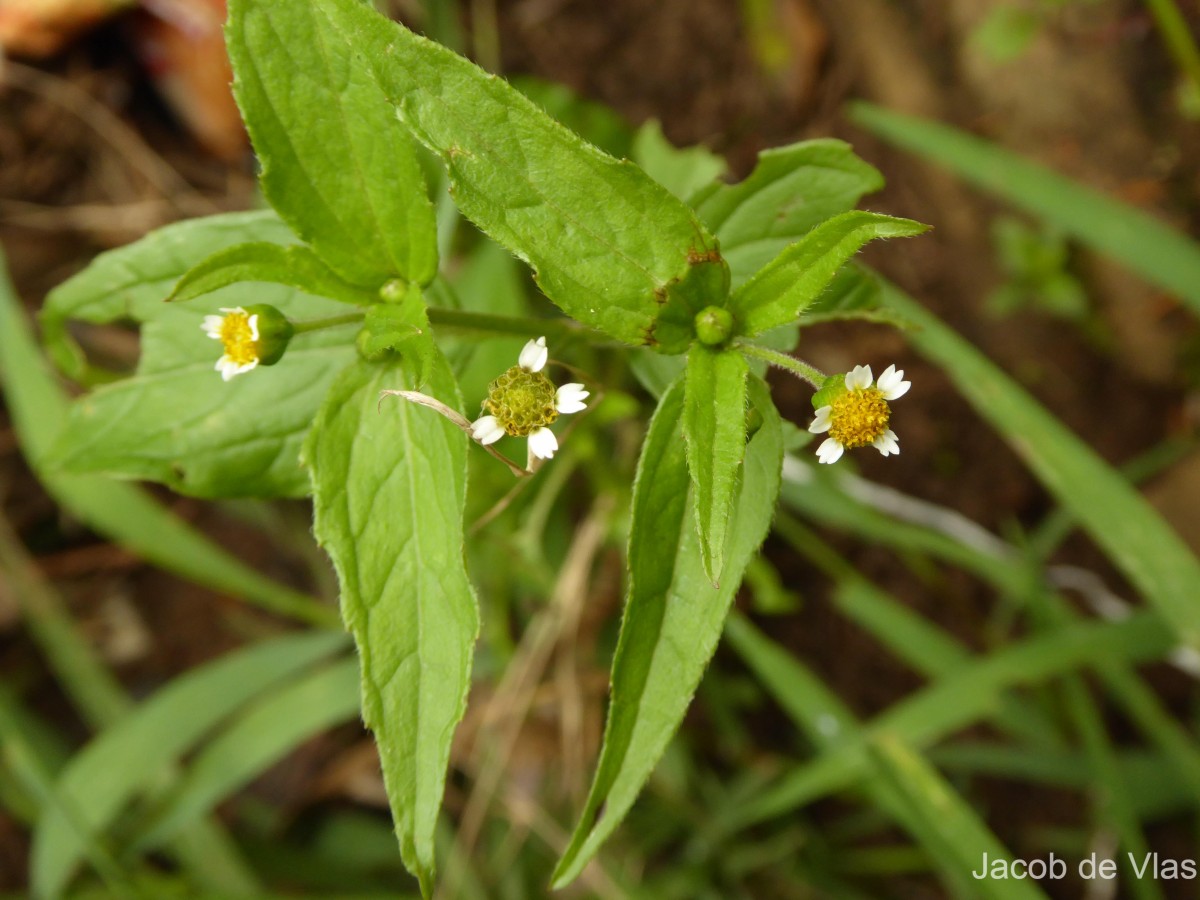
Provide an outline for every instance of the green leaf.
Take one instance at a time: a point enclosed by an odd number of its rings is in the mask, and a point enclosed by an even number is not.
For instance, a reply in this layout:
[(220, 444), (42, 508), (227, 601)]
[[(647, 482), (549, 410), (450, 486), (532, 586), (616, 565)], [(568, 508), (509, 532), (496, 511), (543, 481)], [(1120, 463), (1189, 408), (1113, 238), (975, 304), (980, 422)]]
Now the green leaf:
[[(518, 75), (508, 79), (510, 84), (566, 127), (610, 155), (619, 158), (630, 156), (634, 134), (628, 122), (606, 105), (584, 99), (562, 83), (545, 81), (529, 75)], [(451, 46), (426, 30), (425, 35), (445, 46)]]
[(62, 805), (49, 806), (35, 831), (30, 856), (30, 874), (33, 891), (38, 897), (56, 897), (67, 885), (85, 850), (85, 836), (78, 833), (74, 820), (84, 822), (90, 835), (103, 834), (136, 791), (147, 787), (209, 730), (261, 692), (338, 651), (346, 642), (341, 634), (319, 633), (284, 637), (239, 650), (176, 678), (124, 719), (102, 733), (71, 759), (56, 782), (56, 791), (73, 814), (68, 817)]
[(0, 384), (4, 392), (5, 403), (27, 460), (43, 485), (61, 507), (93, 530), (114, 540), (151, 563), (201, 584), (250, 600), (282, 614), (330, 625), (331, 610), (316, 605), (312, 599), (272, 581), (217, 546), (136, 488), (93, 476), (76, 476), (50, 470), (44, 463), (67, 417), (68, 400), (54, 380), (45, 360), (40, 354), (8, 282), (4, 259), (0, 254)]
[(175, 286), (167, 301), (187, 301), (226, 287), (244, 282), (262, 282), (283, 285), (311, 294), (360, 305), (379, 302), (379, 293), (357, 287), (346, 282), (324, 264), (310, 247), (299, 245), (286, 246), (268, 242), (251, 242), (226, 248), (204, 259), (187, 271)]
[(330, 664), (291, 683), (253, 703), (193, 756), (174, 788), (159, 805), (161, 811), (148, 823), (135, 844), (142, 853), (159, 846), (291, 752), (296, 746), (329, 728), (359, 718), (359, 664), (354, 660)]
[[(353, 0), (331, 0), (319, 6), (341, 38), (369, 59), (383, 88), (417, 138), (441, 157), (452, 178), (454, 198), (465, 216), (531, 266), (542, 292), (572, 317), (629, 344), (649, 344), (669, 353), (683, 353), (691, 339), (691, 317), (704, 306), (723, 303), (729, 274), (714, 241), (688, 208), (630, 162), (614, 160), (566, 129), (513, 88), (450, 51), (417, 36)], [(275, 1), (270, 6), (281, 10), (309, 6), (313, 0)], [(686, 333), (678, 325), (686, 319)]]
[(613, 664), (611, 698), (602, 750), (591, 790), (575, 832), (553, 875), (554, 887), (561, 887), (574, 879), (624, 817), (678, 727), (718, 641), (729, 606), (744, 571), (769, 529), (779, 488), (782, 447), (780, 420), (763, 381), (751, 378), (748, 393), (763, 422), (746, 447), (741, 488), (729, 530), (731, 536), (723, 584), (717, 589), (704, 575), (696, 530), (692, 525), (692, 501), (681, 433), (684, 410), (684, 384), (679, 380), (665, 393), (650, 423), (636, 475), (628, 554), (630, 575), (625, 611)]
[(814, 228), (802, 239), (791, 245), (733, 293), (729, 306), (739, 321), (739, 334), (750, 337), (772, 328), (792, 322), (821, 295), (843, 265), (871, 239), (910, 236), (927, 231), (927, 226), (917, 222), (864, 211), (851, 211), (834, 217)]
[(707, 186), (726, 171), (726, 161), (703, 146), (677, 148), (667, 140), (658, 121), (650, 119), (638, 129), (632, 144), (632, 159), (651, 177), (665, 187), (680, 200), (686, 201), (701, 188)]
[[(1035, 574), (1025, 566), (1014, 566), (1010, 555), (1003, 553), (1003, 546), (988, 549), (951, 539), (943, 532), (887, 516), (851, 497), (861, 486), (846, 482), (851, 476), (821, 471), (798, 480), (786, 478), (781, 494), (782, 503), (802, 509), (811, 518), (905, 553), (929, 554), (970, 571), (1014, 600), (1026, 601), (1037, 596), (1039, 585), (1029, 580)], [(906, 624), (899, 615), (904, 607), (861, 582), (845, 582), (834, 595), (838, 609), (866, 629), (895, 654), (922, 673), (942, 678), (962, 662), (964, 649), (954, 650), (931, 631), (931, 625), (905, 609)], [(1108, 660), (1092, 661), (1115, 703), (1151, 743), (1161, 748), (1163, 757), (1173, 763), (1177, 776), (1172, 789), (1176, 796), (1200, 796), (1200, 754), (1187, 731), (1161, 704), (1155, 694), (1129, 667)], [(1002, 702), (993, 721), (1012, 734), (1023, 734), (1030, 743), (1053, 739), (1055, 729), (1038, 724), (1037, 708), (1012, 697)], [(812, 538), (787, 527), (780, 530), (795, 547), (811, 546)], [(1057, 599), (1053, 607), (1061, 611), (1070, 608)], [(835, 482), (843, 483), (844, 492), (834, 487)]]
[[(462, 522), (465, 497), (467, 438), (453, 424), (428, 408), (397, 400), (378, 408), (381, 389), (415, 389), (414, 364), (402, 359), (376, 365), (361, 362), (349, 368), (334, 384), (305, 449), (313, 475), (316, 535), (331, 557), (339, 575), (343, 616), (356, 641), (361, 656), (364, 721), (375, 733), (403, 860), (429, 893), (434, 877), (434, 831), (442, 798), (453, 731), (464, 711), (478, 622), (475, 598), (464, 568)], [(444, 359), (438, 356), (425, 391), (453, 408), (461, 408), (457, 387)]]
[(65, 336), (68, 319), (100, 323), (129, 318), (142, 324), (142, 354), (135, 375), (80, 397), (72, 406), (53, 464), (74, 473), (97, 472), (162, 482), (182, 493), (200, 496), (302, 496), (308, 494), (309, 482), (298, 461), (300, 446), (333, 376), (354, 358), (350, 329), (346, 326), (297, 335), (278, 364), (253, 370), (225, 383), (213, 369), (222, 349), (200, 329), (205, 314), (249, 302), (268, 303), (296, 321), (345, 313), (344, 305), (278, 285), (230, 286), (186, 305), (162, 302), (176, 280), (202, 255), (255, 237), (275, 243), (294, 239), (274, 215), (257, 213), (217, 216), (163, 229), (142, 240), (98, 257), (86, 270), (52, 292), (42, 316), (49, 346), (76, 375), (84, 371), (81, 358)]
[[(100, 254), (82, 271), (50, 292), (41, 312), (43, 339), (52, 360), (72, 379), (84, 381), (89, 369), (83, 353), (67, 330), (71, 319), (95, 324), (131, 320), (145, 323), (163, 311), (163, 299), (169, 295), (175, 282), (198, 261), (218, 251), (240, 243), (267, 241), (284, 245), (295, 243), (295, 236), (273, 211), (259, 211), (216, 215), (168, 225), (131, 244)], [(223, 296), (239, 303), (231, 292)]]
[(437, 272), (436, 222), (411, 139), (361, 57), (369, 50), (344, 41), (330, 27), (322, 3), (232, 0), (226, 30), (227, 45), (234, 72), (234, 91), (262, 165), (261, 182), (265, 196), (279, 213), (334, 271), (350, 282), (373, 288), (394, 277), (426, 285)]
[(882, 303), (882, 292), (874, 273), (856, 262), (850, 262), (839, 270), (826, 289), (803, 311), (800, 321), (805, 323), (873, 313), (879, 309)]
[[(305, 496), (310, 486), (299, 462), (299, 452), (313, 418), (336, 374), (354, 358), (351, 329), (347, 326), (296, 336), (279, 364), (258, 368), (225, 383), (212, 366), (221, 353), (219, 344), (205, 336), (200, 327), (206, 308), (172, 306), (143, 328), (143, 356), (136, 375), (86, 394), (73, 402), (52, 463), (72, 473), (95, 472), (162, 482), (180, 493), (205, 497), (254, 496)], [(265, 290), (256, 293), (287, 314), (323, 306), (284, 289), (273, 295)]]
[(1196, 586), (1200, 584), (1200, 562), (1173, 530), (1126, 481), (980, 353), (911, 298), (885, 282), (885, 303), (919, 326), (909, 335), (914, 347), (945, 370), (965, 398), (996, 428), (1052, 494), (1073, 513), (1085, 530), (1151, 604), (1161, 611), (1187, 645), (1200, 649), (1200, 611)]
[(745, 358), (735, 350), (718, 351), (696, 342), (688, 353), (682, 426), (688, 466), (695, 498), (695, 513), (704, 570), (710, 581), (717, 585), (724, 564), (727, 524), (731, 514), (738, 472), (746, 447), (746, 388), (748, 368)]
[(879, 190), (885, 184), (879, 172), (854, 154), (849, 144), (833, 139), (818, 139), (766, 150), (760, 154), (756, 167), (746, 179), (734, 185), (714, 183), (690, 198), (701, 220), (716, 234), (737, 287), (790, 245), (826, 219), (853, 209), (864, 195)]
[(359, 350), (369, 359), (375, 360), (391, 350), (406, 356), (414, 363), (418, 387), (428, 379), (438, 351), (434, 341), (422, 292), (415, 285), (410, 287), (399, 302), (373, 305), (368, 310), (358, 342)]
[(853, 121), (890, 142), (944, 166), (970, 182), (1035, 215), (1072, 237), (1115, 259), (1153, 284), (1181, 297), (1194, 311), (1200, 312), (1200, 244), (1135, 206), (1120, 202), (984, 140), (941, 124), (886, 111), (863, 102), (850, 105)]

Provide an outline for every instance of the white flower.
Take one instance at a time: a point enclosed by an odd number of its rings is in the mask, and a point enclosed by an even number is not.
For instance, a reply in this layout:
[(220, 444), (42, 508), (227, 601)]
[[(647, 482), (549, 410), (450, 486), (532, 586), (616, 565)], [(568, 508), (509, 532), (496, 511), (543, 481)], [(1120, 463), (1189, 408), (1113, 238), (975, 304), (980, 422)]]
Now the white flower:
[(912, 385), (903, 379), (904, 372), (891, 364), (875, 382), (869, 366), (857, 366), (844, 376), (846, 391), (835, 398), (831, 404), (818, 408), (808, 430), (813, 433), (830, 433), (829, 437), (817, 448), (819, 463), (831, 464), (840, 459), (846, 449), (872, 445), (885, 457), (900, 452), (896, 434), (888, 427), (891, 415), (889, 402), (903, 396)]
[(220, 372), (224, 381), (228, 381), (235, 376), (254, 369), (260, 362), (258, 314), (249, 314), (241, 307), (220, 309), (224, 316), (210, 315), (204, 317), (201, 327), (208, 337), (221, 341), (225, 352), (213, 367)]
[(556, 388), (543, 371), (548, 360), (548, 351), (544, 336), (526, 343), (519, 356), (518, 363), (492, 382), (483, 406), (486, 413), (470, 424), (472, 437), (481, 444), (490, 445), (505, 435), (527, 437), (530, 458), (551, 459), (559, 447), (557, 439), (549, 427), (559, 416), (582, 411), (590, 394), (581, 383), (568, 383)]

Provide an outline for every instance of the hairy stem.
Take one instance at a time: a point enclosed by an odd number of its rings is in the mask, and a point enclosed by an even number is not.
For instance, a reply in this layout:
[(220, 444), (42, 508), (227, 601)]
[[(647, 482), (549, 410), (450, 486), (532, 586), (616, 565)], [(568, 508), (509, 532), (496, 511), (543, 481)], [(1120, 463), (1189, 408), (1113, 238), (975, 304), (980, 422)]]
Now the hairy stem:
[(744, 355), (766, 361), (770, 364), (786, 371), (807, 382), (817, 389), (822, 388), (826, 376), (816, 368), (789, 355), (747, 342), (737, 342), (736, 346)]

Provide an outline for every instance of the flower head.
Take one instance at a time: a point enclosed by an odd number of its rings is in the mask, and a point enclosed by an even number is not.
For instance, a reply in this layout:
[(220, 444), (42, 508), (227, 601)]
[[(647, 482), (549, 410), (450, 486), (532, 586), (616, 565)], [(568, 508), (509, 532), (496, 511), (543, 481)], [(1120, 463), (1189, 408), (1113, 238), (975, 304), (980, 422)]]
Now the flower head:
[(256, 305), (246, 309), (241, 307), (221, 308), (222, 315), (206, 315), (200, 327), (211, 338), (221, 341), (224, 352), (215, 367), (226, 381), (259, 365), (270, 366), (280, 359), (294, 332), (294, 327), (280, 311), (269, 305)]
[(903, 379), (904, 372), (891, 364), (875, 382), (869, 366), (857, 366), (844, 377), (845, 390), (834, 398), (831, 403), (817, 408), (815, 417), (808, 430), (814, 433), (829, 432), (829, 437), (816, 449), (820, 463), (832, 464), (840, 459), (845, 450), (869, 445), (873, 446), (884, 456), (899, 453), (898, 438), (889, 427), (891, 413), (889, 402), (898, 399), (909, 390), (911, 383)]
[(258, 315), (249, 313), (241, 307), (220, 309), (224, 316), (212, 315), (205, 316), (201, 326), (209, 337), (221, 341), (225, 352), (216, 364), (215, 369), (220, 372), (224, 381), (228, 381), (235, 376), (254, 369), (260, 363)]
[(543, 459), (551, 459), (558, 448), (557, 439), (548, 426), (561, 414), (575, 413), (584, 410), (589, 393), (581, 383), (569, 383), (556, 387), (543, 372), (548, 356), (545, 337), (527, 342), (520, 354), (517, 365), (512, 367), (491, 383), (483, 408), (487, 413), (471, 424), (472, 437), (484, 446), (493, 443), (505, 435), (527, 437), (530, 456)]

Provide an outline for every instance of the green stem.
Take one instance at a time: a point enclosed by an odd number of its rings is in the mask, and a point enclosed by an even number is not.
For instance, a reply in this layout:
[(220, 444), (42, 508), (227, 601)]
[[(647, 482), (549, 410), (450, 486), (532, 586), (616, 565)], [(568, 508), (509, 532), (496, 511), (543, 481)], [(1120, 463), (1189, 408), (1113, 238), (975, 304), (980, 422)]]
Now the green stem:
[(295, 321), (291, 322), (295, 334), (297, 334), (336, 327), (347, 324), (361, 322), (365, 316), (362, 312), (348, 314), (320, 319)]
[[(431, 324), (454, 330), (518, 335), (524, 337), (544, 335), (560, 339), (575, 338), (588, 334), (586, 330), (566, 320), (506, 316), (469, 312), (438, 307), (428, 307), (427, 312)], [(313, 320), (292, 321), (294, 332), (298, 334), (361, 322), (365, 317), (363, 313), (351, 313), (345, 315)]]
[(1144, 0), (1154, 18), (1157, 27), (1176, 65), (1192, 83), (1195, 89), (1200, 90), (1200, 51), (1188, 28), (1186, 21), (1173, 0)]
[(457, 330), (510, 334), (526, 337), (543, 335), (556, 338), (578, 337), (588, 332), (565, 320), (505, 316), (461, 311), (430, 306), (427, 312), (431, 324)]
[(911, 323), (902, 316), (890, 310), (882, 309), (878, 310), (846, 310), (834, 312), (805, 315), (803, 322), (805, 326), (832, 322), (849, 321), (859, 321), (877, 324), (884, 324), (907, 330), (913, 327)]
[(823, 386), (826, 376), (816, 368), (789, 355), (747, 342), (737, 342), (736, 346), (745, 355), (763, 360), (794, 375), (810, 384), (818, 390)]

